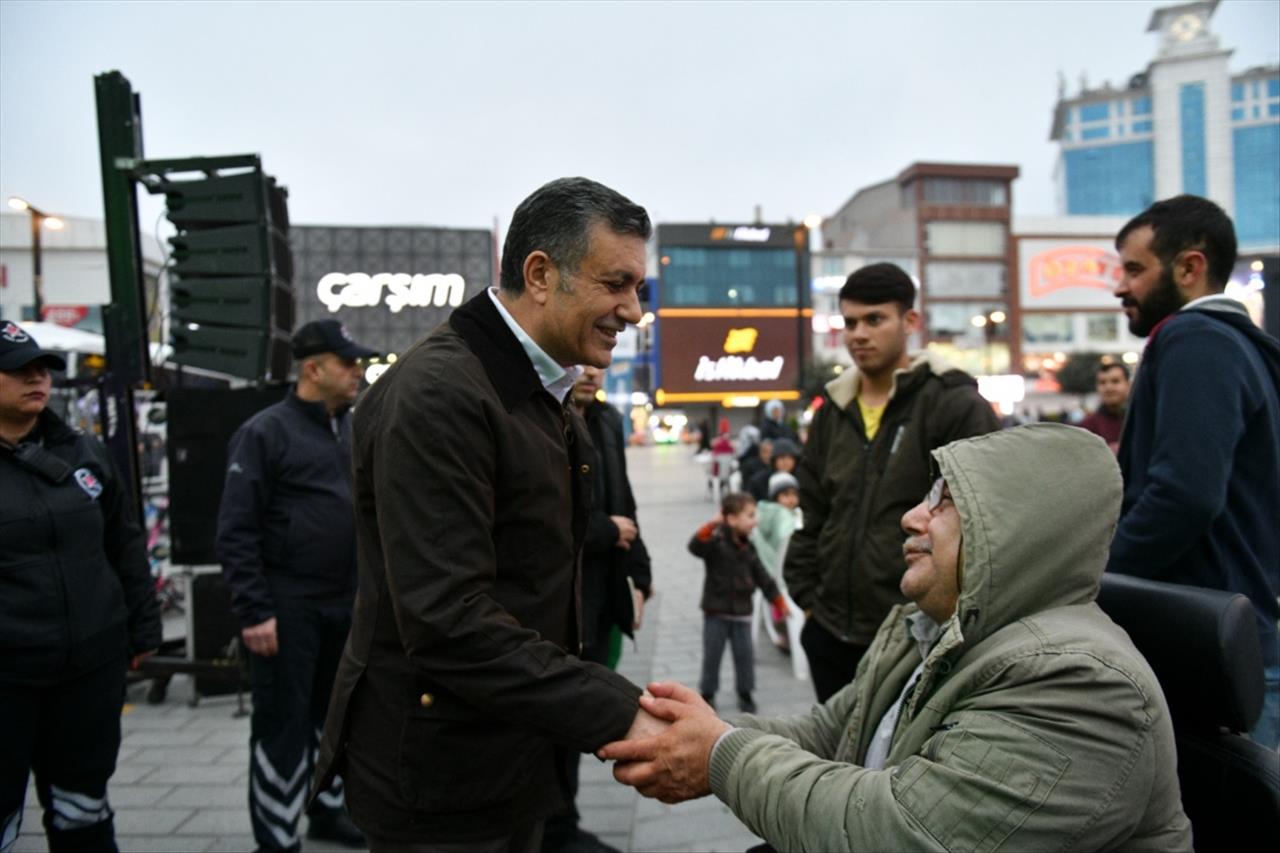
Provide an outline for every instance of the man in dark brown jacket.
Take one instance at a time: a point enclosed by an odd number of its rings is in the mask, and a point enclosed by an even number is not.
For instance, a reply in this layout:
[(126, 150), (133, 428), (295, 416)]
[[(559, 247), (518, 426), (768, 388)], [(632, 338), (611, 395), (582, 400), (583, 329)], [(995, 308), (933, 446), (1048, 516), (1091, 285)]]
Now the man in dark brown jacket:
[(638, 707), (641, 690), (605, 667), (573, 657), (580, 649), (579, 569), (592, 477), (588, 436), (580, 416), (565, 402), (579, 364), (608, 366), (618, 331), (642, 316), (636, 293), (644, 278), (649, 219), (643, 209), (596, 182), (576, 178), (553, 181), (522, 202), (513, 216), (502, 259), (501, 289), (484, 291), (454, 312), (449, 321), (409, 349), (368, 393), (355, 412), (354, 472), (358, 549), (358, 587), (352, 631), (343, 655), (322, 743), (317, 788), (335, 771), (343, 775), (351, 815), (369, 838), (371, 850), (537, 851), (545, 817), (560, 805), (553, 744), (590, 752), (615, 739), (662, 727)]
[(827, 384), (797, 471), (804, 524), (790, 539), (783, 569), (789, 595), (808, 615), (801, 637), (820, 703), (853, 680), (857, 665), (891, 607), (906, 602), (898, 587), (903, 570), (901, 517), (931, 485), (930, 452), (957, 439), (994, 431), (999, 425), (991, 406), (979, 395), (975, 379), (947, 365), (931, 353), (912, 354), (907, 347), (910, 336), (920, 328), (920, 314), (914, 309), (915, 286), (905, 272), (890, 263), (868, 265), (851, 274), (839, 294), (846, 344), (856, 366)]

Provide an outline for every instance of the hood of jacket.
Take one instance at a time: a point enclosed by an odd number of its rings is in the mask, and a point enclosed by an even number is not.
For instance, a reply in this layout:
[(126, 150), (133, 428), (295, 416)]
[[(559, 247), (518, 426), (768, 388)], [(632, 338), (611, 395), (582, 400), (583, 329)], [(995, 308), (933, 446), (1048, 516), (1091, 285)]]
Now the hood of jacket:
[(1265, 364), (1274, 384), (1280, 390), (1280, 342), (1255, 325), (1243, 304), (1233, 299), (1224, 298), (1210, 300), (1187, 309), (1189, 311), (1196, 311), (1230, 325), (1242, 333), (1257, 349)]
[[(894, 371), (894, 381), (890, 399), (900, 392), (911, 389), (930, 374), (941, 377), (950, 382), (976, 385), (976, 381), (968, 374), (952, 365), (940, 356), (928, 349), (911, 353), (909, 366)], [(855, 400), (860, 383), (860, 371), (854, 366), (845, 370), (838, 376), (826, 384), (825, 390), (829, 398), (842, 409), (849, 407)]]
[(1122, 502), (1122, 480), (1116, 459), (1103, 440), (1088, 431), (1072, 426), (1047, 423), (1028, 425), (954, 442), (932, 453), (941, 475), (946, 479), (961, 520), (962, 534), (960, 591), (956, 614), (944, 625), (944, 633), (931, 657), (961, 647), (970, 648), (1001, 628), (1029, 615), (1054, 608), (1095, 600)]

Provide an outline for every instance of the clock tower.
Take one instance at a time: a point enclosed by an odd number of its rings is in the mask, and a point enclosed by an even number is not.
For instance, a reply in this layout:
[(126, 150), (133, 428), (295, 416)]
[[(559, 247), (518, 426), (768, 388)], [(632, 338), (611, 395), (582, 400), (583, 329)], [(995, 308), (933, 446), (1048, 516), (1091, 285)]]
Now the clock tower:
[(1154, 136), (1154, 171), (1156, 199), (1186, 193), (1212, 198), (1230, 213), (1234, 214), (1234, 181), (1231, 124), (1221, 119), (1230, 114), (1231, 80), (1227, 63), (1232, 51), (1223, 49), (1208, 25), (1219, 0), (1203, 0), (1158, 8), (1153, 12), (1147, 31), (1161, 34), (1159, 51), (1148, 70), (1156, 126)]
[(1200, 0), (1200, 1), (1159, 8), (1153, 12), (1148, 28), (1148, 32), (1159, 32), (1162, 36), (1159, 58), (1195, 55), (1219, 50), (1218, 38), (1209, 31), (1209, 21), (1220, 0)]

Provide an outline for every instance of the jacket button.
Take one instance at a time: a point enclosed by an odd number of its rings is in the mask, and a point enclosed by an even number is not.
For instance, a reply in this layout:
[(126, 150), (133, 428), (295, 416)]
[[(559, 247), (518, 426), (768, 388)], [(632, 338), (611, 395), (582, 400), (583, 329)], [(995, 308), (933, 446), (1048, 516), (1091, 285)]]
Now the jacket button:
[(425, 708), (428, 708), (432, 706), (434, 702), (434, 697), (429, 693), (423, 693), (420, 697), (420, 705)]
[(590, 473), (590, 466), (587, 464), (582, 464), (580, 468), (580, 474), (586, 475)]

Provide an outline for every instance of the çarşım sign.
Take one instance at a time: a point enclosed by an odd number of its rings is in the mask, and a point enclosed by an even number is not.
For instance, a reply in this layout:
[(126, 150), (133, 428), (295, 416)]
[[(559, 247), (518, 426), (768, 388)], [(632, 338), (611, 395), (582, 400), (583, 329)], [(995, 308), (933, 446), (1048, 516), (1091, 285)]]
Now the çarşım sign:
[(435, 274), (379, 273), (372, 276), (364, 273), (334, 273), (323, 276), (317, 284), (316, 292), (319, 299), (332, 313), (343, 307), (372, 307), (383, 303), (394, 314), (406, 307), (458, 307), (463, 302), (466, 285), (460, 274)]

